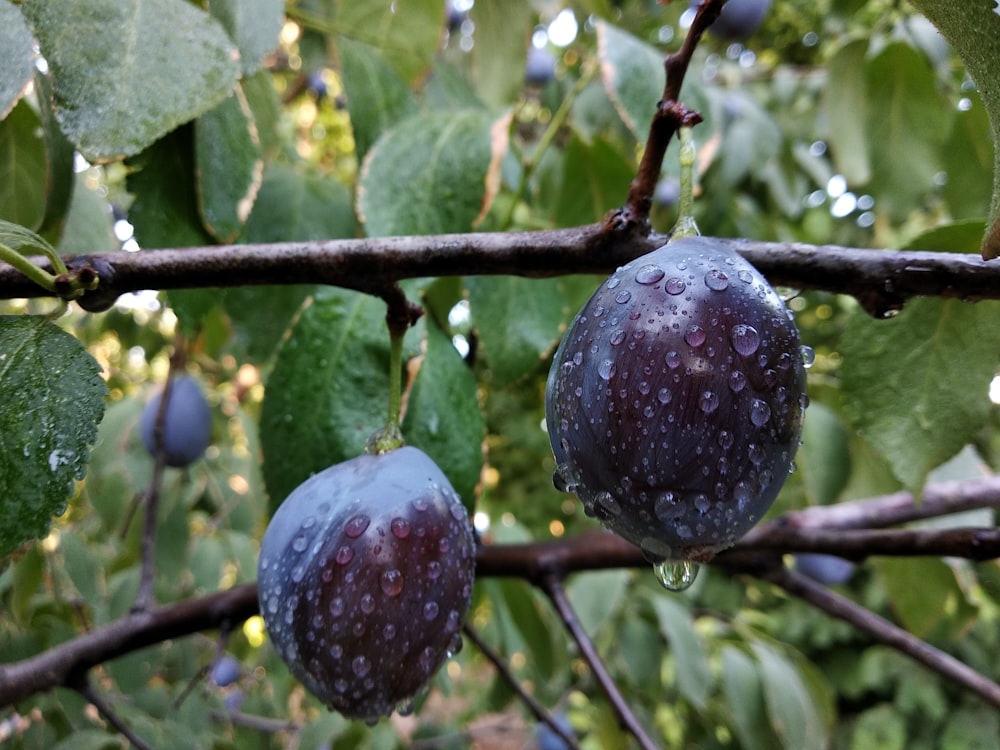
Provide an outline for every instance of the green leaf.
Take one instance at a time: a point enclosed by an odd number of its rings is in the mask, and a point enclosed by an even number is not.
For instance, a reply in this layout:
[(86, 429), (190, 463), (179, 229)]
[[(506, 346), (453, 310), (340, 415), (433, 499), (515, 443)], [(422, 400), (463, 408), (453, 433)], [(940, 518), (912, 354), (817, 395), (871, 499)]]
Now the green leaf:
[(60, 129), (53, 107), (50, 76), (37, 73), (33, 81), (37, 92), (36, 98), (42, 123), (46, 154), (47, 171), (45, 185), (46, 194), (44, 216), (38, 228), (39, 232), (55, 245), (61, 240), (70, 212), (77, 178), (74, 173), (75, 161), (75, 149)]
[(611, 209), (624, 203), (635, 170), (626, 157), (607, 141), (596, 137), (590, 144), (575, 136), (566, 146), (560, 189), (556, 193), (556, 201), (551, 213), (554, 222), (560, 226), (575, 226), (599, 221)]
[(402, 430), (408, 443), (423, 450), (438, 464), (470, 511), (475, 507), (476, 487), (479, 482), (483, 463), (482, 443), (485, 436), (485, 419), (478, 403), (477, 384), (469, 367), (453, 346), (449, 337), (433, 324), (426, 326), (426, 350), (410, 390)]
[(90, 447), (96, 439), (98, 425), (104, 412), (104, 399), (107, 389), (100, 375), (100, 367), (75, 338), (44, 318), (24, 316), (2, 316), (0, 320), (0, 500), (2, 523), (0, 530), (0, 555), (5, 555), (27, 539), (44, 536), (48, 531), (51, 517), (62, 513), (74, 488), (74, 481), (84, 478)]
[[(354, 237), (357, 225), (349, 192), (343, 184), (322, 174), (294, 169), (285, 165), (275, 164), (268, 167), (256, 201), (240, 238), (240, 242), (257, 243), (318, 240)], [(308, 285), (274, 285), (263, 287), (236, 287), (219, 291), (218, 298), (231, 321), (236, 342), (250, 360), (260, 362), (270, 358), (288, 327), (294, 314), (312, 290)]]
[(491, 107), (500, 108), (510, 104), (523, 84), (529, 37), (524, 31), (532, 23), (533, 11), (528, 0), (477, 0), (470, 12), (470, 18), (475, 24), (475, 42), (469, 54), (471, 67), (470, 74), (480, 98)]
[(888, 45), (866, 65), (866, 81), (868, 94), (866, 112), (867, 137), (870, 143), (879, 145), (871, 151), (872, 175), (872, 189), (880, 206), (899, 218), (905, 217), (934, 187), (934, 177), (942, 168), (942, 145), (950, 127), (953, 107), (948, 106), (937, 86), (934, 73), (926, 59), (908, 44), (900, 42)]
[[(289, 492), (313, 473), (361, 454), (370, 435), (384, 426), (388, 412), (389, 374), (389, 339), (385, 323), (385, 303), (369, 295), (337, 289), (323, 290), (302, 312), (279, 351), (267, 383), (261, 415), (260, 435), (264, 458), (264, 477), (274, 508)], [(419, 335), (414, 328), (407, 336)]]
[(791, 661), (772, 647), (761, 642), (754, 642), (751, 647), (758, 662), (765, 701), (772, 725), (786, 748), (797, 750), (820, 750), (826, 746), (826, 735), (822, 723), (822, 719), (800, 674)]
[(48, 176), (48, 167), (41, 121), (38, 115), (26, 101), (21, 100), (4, 120), (0, 122), (0, 218), (34, 229), (40, 225), (45, 211), (45, 188)]
[(551, 279), (541, 280), (509, 276), (470, 277), (467, 282), (474, 327), (479, 334), (483, 353), (494, 381), (500, 384), (513, 382), (538, 368), (539, 364), (552, 350), (558, 342), (561, 325), (567, 321), (570, 311), (562, 280)]
[(831, 156), (837, 171), (844, 175), (850, 185), (866, 185), (871, 177), (871, 164), (869, 152), (870, 135), (867, 130), (865, 113), (869, 105), (865, 77), (865, 61), (868, 50), (868, 39), (852, 41), (841, 47), (834, 55), (828, 65), (823, 101), (824, 120), (827, 126), (824, 136), (831, 146)]
[(851, 472), (851, 460), (846, 431), (835, 413), (822, 403), (813, 402), (806, 411), (802, 434), (802, 441), (796, 456), (799, 473), (802, 477), (809, 502), (814, 505), (825, 505), (834, 503), (848, 482)]
[(410, 0), (395, 3), (337, 1), (336, 28), (342, 35), (367, 43), (376, 49), (390, 66), (407, 82), (413, 82), (428, 70), (439, 49), (444, 27), (444, 5), (438, 0)]
[(0, 58), (5, 62), (0, 68), (0, 119), (5, 118), (24, 93), (32, 77), (35, 57), (32, 35), (19, 8), (11, 3), (3, 2), (0, 6)]
[(874, 559), (872, 563), (878, 571), (880, 580), (893, 610), (905, 628), (919, 638), (926, 638), (955, 608), (962, 596), (954, 572), (942, 559), (932, 558), (905, 559), (887, 557)]
[(842, 385), (848, 418), (870, 444), (886, 458), (898, 478), (912, 491), (918, 491), (929, 471), (955, 454), (976, 435), (989, 415), (988, 387), (996, 371), (1000, 341), (1000, 327), (995, 303), (969, 304), (961, 301), (920, 298), (910, 301), (900, 315), (890, 320), (876, 321), (857, 311), (849, 320), (842, 342)]
[(282, 145), (281, 136), (278, 131), (283, 117), (282, 106), (274, 84), (274, 78), (268, 70), (262, 70), (253, 76), (242, 81), (241, 86), (248, 103), (260, 142), (262, 156), (266, 162), (270, 161)]
[[(943, 190), (951, 215), (956, 219), (981, 219), (986, 216), (989, 210), (992, 181), (991, 176), (994, 149), (988, 116), (979, 97), (969, 91), (968, 100), (973, 104), (968, 110), (955, 112), (952, 131), (943, 150), (948, 181)], [(982, 229), (978, 241), (982, 241), (983, 233)]]
[(961, 57), (971, 78), (976, 82), (991, 122), (994, 148), (994, 166), (993, 189), (988, 228), (982, 247), (983, 256), (988, 259), (1000, 256), (1000, 89), (994, 83), (1000, 79), (1000, 16), (996, 11), (995, 0), (914, 0), (913, 4), (933, 22)]
[[(220, 24), (205, 12), (182, 0), (95, 0), (85, 3), (56, 3), (45, 0), (28, 0), (23, 7), (52, 72), (57, 110), (64, 132), (89, 161), (102, 163), (138, 153), (166, 133), (217, 105), (232, 89), (240, 74), (239, 53)], [(113, 29), (115, 43), (108, 42)]]
[(73, 176), (76, 186), (72, 193), (72, 199), (62, 232), (62, 239), (57, 248), (61, 255), (85, 254), (117, 251), (120, 246), (113, 230), (113, 218), (106, 198), (88, 187), (86, 179), (83, 174)]
[(195, 123), (195, 172), (200, 211), (206, 229), (220, 242), (229, 243), (236, 238), (252, 209), (261, 185), (263, 170), (263, 164), (259, 140), (247, 100), (238, 86), (232, 94), (215, 107), (202, 115)]
[(582, 626), (593, 637), (614, 613), (618, 611), (627, 593), (627, 585), (632, 576), (628, 570), (618, 569), (592, 572), (572, 578), (567, 587), (567, 595)]
[(499, 161), (507, 148), (507, 117), (497, 120), (480, 108), (462, 111), (422, 114), (406, 119), (382, 135), (366, 156), (360, 179), (358, 206), (369, 236), (433, 234), (471, 231), (478, 218), (486, 212), (497, 189)]
[(345, 92), (355, 142), (357, 157), (362, 160), (379, 135), (415, 111), (416, 105), (406, 84), (386, 62), (381, 54), (374, 47), (340, 35), (337, 45), (341, 76)]
[(851, 732), (850, 741), (850, 747), (859, 750), (903, 750), (907, 745), (907, 734), (906, 723), (895, 708), (889, 705), (882, 704), (861, 713)]
[(776, 747), (778, 740), (768, 720), (760, 679), (755, 661), (742, 650), (731, 645), (725, 645), (722, 650), (720, 679), (732, 722), (732, 728), (743, 746), (749, 748)]
[(708, 660), (702, 640), (692, 626), (691, 612), (672, 598), (659, 593), (649, 598), (657, 617), (660, 630), (668, 642), (671, 654), (676, 664), (677, 687), (684, 697), (700, 710), (704, 709), (713, 684), (713, 680)]
[(243, 76), (251, 76), (259, 69), (266, 55), (278, 46), (279, 36), (284, 20), (284, 0), (208, 0), (208, 11), (222, 24), (239, 49), (241, 67)]
[(596, 25), (602, 80), (611, 100), (623, 121), (636, 138), (644, 141), (648, 133), (649, 124), (664, 90), (664, 55), (651, 46), (641, 41), (627, 32), (601, 20)]

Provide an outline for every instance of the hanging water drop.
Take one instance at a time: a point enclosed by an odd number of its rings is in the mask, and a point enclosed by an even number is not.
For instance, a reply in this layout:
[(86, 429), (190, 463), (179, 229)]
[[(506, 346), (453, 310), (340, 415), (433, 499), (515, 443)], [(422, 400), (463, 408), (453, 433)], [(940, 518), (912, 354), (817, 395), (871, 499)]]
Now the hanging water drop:
[(699, 568), (699, 564), (686, 560), (678, 561), (672, 560), (666, 560), (653, 566), (654, 574), (663, 587), (670, 591), (679, 592), (687, 589), (695, 582)]

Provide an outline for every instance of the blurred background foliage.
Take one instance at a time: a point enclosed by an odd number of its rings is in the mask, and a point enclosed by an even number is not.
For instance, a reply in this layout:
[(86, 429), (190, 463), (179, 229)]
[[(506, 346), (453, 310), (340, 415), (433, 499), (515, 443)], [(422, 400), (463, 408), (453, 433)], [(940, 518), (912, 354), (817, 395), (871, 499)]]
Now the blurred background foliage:
[[(112, 30), (82, 28), (67, 42), (44, 12), (27, 13), (41, 50), (27, 95), (0, 102), (0, 157), (27, 167), (4, 173), (0, 217), (39, 231), (65, 254), (206, 244), (561, 227), (593, 222), (624, 201), (662, 85), (662, 55), (679, 47), (691, 15), (684, 0), (451, 0), (191, 3), (191, 11), (214, 13), (243, 54), (236, 87), (173, 123), (166, 117), (137, 144), (120, 144), (93, 102), (77, 102), (85, 118), (70, 144), (40, 93), (51, 84), (66, 105), (74, 94), (59, 87), (59, 62), (88, 52), (95, 68), (116, 69), (125, 113), (149, 84), (142, 63), (120, 63)], [(387, 382), (382, 302), (352, 292), (279, 286), (127, 295), (105, 314), (74, 312), (61, 320), (101, 364), (111, 392), (87, 477), (44, 539), (24, 545), (5, 561), (0, 576), (0, 659), (22, 659), (126, 613), (138, 584), (140, 524), (134, 510), (153, 468), (135, 429), (142, 406), (165, 378), (171, 349), (181, 340), (214, 408), (213, 443), (204, 461), (166, 476), (156, 552), (156, 596), (164, 604), (254, 580), (258, 543), (272, 508), (307, 474), (356, 454), (381, 417)], [(993, 149), (986, 112), (960, 61), (927, 20), (898, 0), (776, 0), (756, 32), (742, 42), (706, 37), (692, 63), (683, 99), (699, 110), (696, 219), (706, 235), (866, 247), (976, 252), (989, 206)], [(569, 580), (569, 595), (628, 701), (665, 748), (985, 748), (1000, 745), (997, 713), (919, 666), (764, 583), (707, 568), (684, 594), (665, 593), (647, 570), (580, 574)], [(773, 513), (993, 473), (998, 464), (999, 336), (995, 303), (924, 300), (869, 316), (850, 297), (785, 289), (805, 342), (815, 350), (803, 447)], [(599, 282), (568, 270), (559, 280), (489, 277), (414, 280), (406, 289), (428, 312), (408, 345), (409, 362), (447, 380), (473, 373), (461, 393), (427, 395), (404, 426), (461, 490), (487, 543), (558, 539), (594, 527), (574, 498), (556, 492), (543, 416), (545, 376), (561, 330)], [(522, 748), (536, 743), (531, 716), (474, 647), (467, 647), (443, 668), (413, 714), (367, 728), (328, 713), (289, 676), (255, 617), (231, 630), (161, 644), (106, 664), (97, 677), (113, 708), (155, 747)], [(871, 558), (834, 585), (838, 590), (997, 680), (1000, 566), (959, 560)], [(569, 720), (584, 749), (630, 745), (544, 596), (517, 579), (480, 580), (469, 619), (530, 691)], [(76, 693), (59, 689), (0, 713), (0, 742), (5, 748), (123, 747)], [(671, 146), (655, 199), (653, 228), (667, 232), (677, 216), (676, 146)], [(164, 1), (130, 30), (153, 35), (171, 31)], [(211, 668), (225, 652), (240, 661), (237, 678), (216, 680)], [(45, 312), (51, 302), (0, 302), (4, 313)], [(993, 526), (992, 510), (946, 521)], [(170, 73), (180, 87), (198, 74), (197, 62)], [(455, 346), (428, 348), (428, 330), (445, 333)], [(86, 18), (88, 2), (70, 2)]]

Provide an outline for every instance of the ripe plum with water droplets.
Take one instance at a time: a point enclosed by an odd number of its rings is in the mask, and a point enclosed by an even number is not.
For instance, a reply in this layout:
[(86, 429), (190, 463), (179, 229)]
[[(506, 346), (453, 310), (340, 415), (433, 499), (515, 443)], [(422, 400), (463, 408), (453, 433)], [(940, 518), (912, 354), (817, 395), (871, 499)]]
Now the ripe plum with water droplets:
[(471, 600), (475, 561), (475, 542), (467, 512), (443, 473), (426, 454), (410, 446), (379, 455), (363, 455), (323, 470), (296, 488), (276, 511), (263, 538), (258, 569), (259, 606), (271, 638), (292, 673), (324, 704), (350, 718), (376, 720), (407, 702), (428, 682), (445, 659), (461, 647), (460, 627)]
[(679, 239), (622, 267), (609, 277), (573, 320), (555, 355), (547, 383), (546, 422), (557, 464), (556, 484), (580, 497), (587, 513), (642, 549), (649, 560), (708, 560), (718, 551), (732, 545), (761, 518), (773, 502), (790, 471), (798, 445), (806, 403), (804, 362), (798, 332), (783, 301), (752, 265), (721, 242), (704, 236)]

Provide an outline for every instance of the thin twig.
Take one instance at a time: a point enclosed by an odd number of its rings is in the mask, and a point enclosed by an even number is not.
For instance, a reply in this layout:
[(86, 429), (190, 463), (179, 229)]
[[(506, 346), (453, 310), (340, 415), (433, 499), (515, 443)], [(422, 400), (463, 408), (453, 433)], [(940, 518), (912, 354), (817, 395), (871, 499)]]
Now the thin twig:
[(849, 599), (806, 577), (782, 566), (775, 566), (759, 576), (837, 618), (844, 620), (879, 643), (889, 646), (923, 664), (936, 673), (971, 691), (995, 707), (1000, 708), (1000, 686), (952, 656), (923, 641), (910, 633)]
[(136, 735), (132, 730), (117, 714), (89, 682), (85, 681), (76, 688), (83, 697), (95, 707), (101, 717), (132, 744), (138, 750), (152, 750), (152, 746), (148, 744)]
[(504, 659), (487, 644), (473, 627), (467, 623), (462, 627), (466, 637), (470, 639), (493, 666), (504, 681), (511, 687), (537, 720), (546, 724), (573, 750), (580, 750), (574, 737), (555, 721), (552, 715), (547, 709), (522, 687), (519, 681), (509, 668)]
[(583, 628), (567, 596), (560, 579), (554, 576), (548, 576), (542, 583), (541, 588), (551, 600), (560, 616), (565, 627), (572, 637), (610, 703), (622, 727), (634, 736), (644, 750), (657, 750), (657, 746), (633, 712), (608, 671), (589, 636)]

